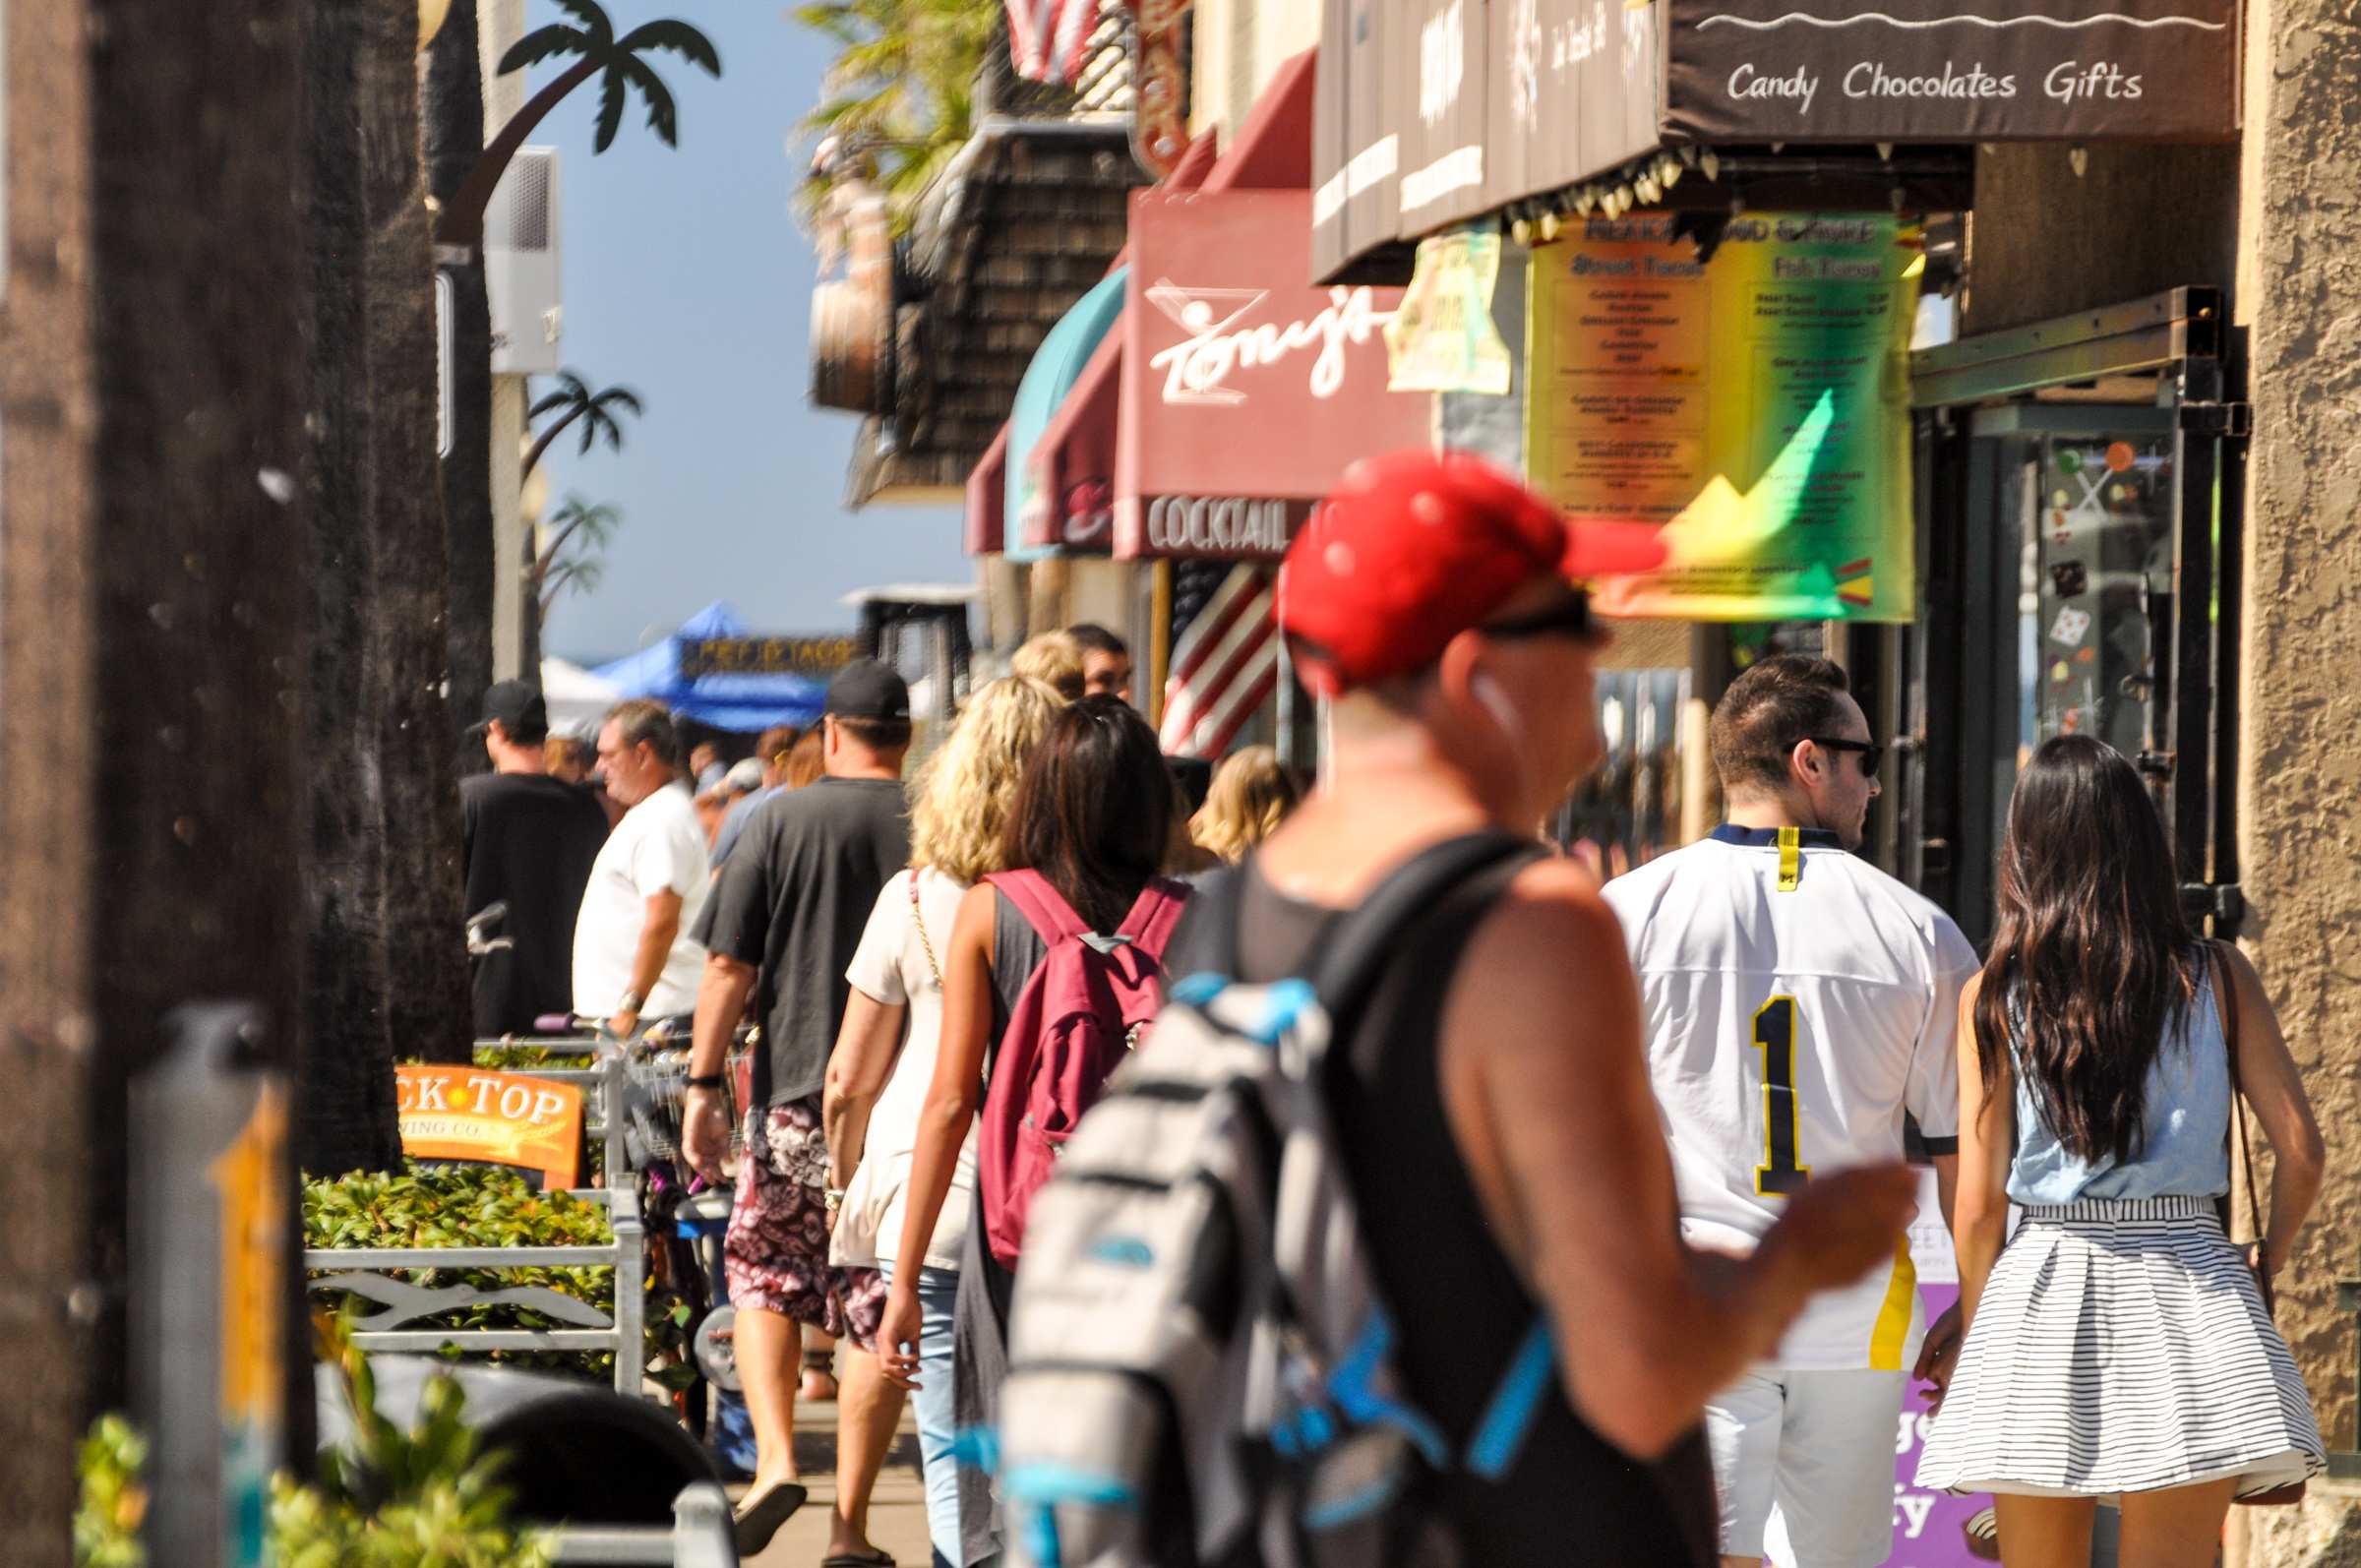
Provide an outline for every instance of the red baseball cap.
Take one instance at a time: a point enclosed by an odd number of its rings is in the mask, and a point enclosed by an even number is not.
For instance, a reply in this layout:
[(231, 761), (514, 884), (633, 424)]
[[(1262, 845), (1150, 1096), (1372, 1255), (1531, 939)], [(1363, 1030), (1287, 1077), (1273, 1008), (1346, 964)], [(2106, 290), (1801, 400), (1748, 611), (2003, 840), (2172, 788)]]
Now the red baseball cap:
[(1521, 587), (1545, 573), (1573, 582), (1650, 570), (1664, 562), (1667, 550), (1652, 524), (1571, 522), (1555, 506), (1501, 469), (1471, 455), (1418, 449), (1355, 462), (1290, 548), (1280, 581), (1277, 610), (1281, 629), (1300, 641), (1300, 670), (1306, 687), (1327, 696), (1423, 668), (1434, 661), (1453, 636), (1480, 624)]

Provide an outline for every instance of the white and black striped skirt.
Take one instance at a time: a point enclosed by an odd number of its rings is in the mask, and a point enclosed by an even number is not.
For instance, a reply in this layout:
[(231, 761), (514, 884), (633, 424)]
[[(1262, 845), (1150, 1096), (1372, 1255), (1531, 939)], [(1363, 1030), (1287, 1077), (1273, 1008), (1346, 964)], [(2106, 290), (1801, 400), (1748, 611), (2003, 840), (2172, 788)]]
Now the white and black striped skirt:
[(1917, 1471), (1917, 1484), (1956, 1492), (2099, 1496), (2239, 1478), (2239, 1494), (2260, 1492), (2312, 1476), (2326, 1465), (2308, 1391), (2240, 1253), (2224, 1236), (2209, 1198), (2167, 1197), (2028, 1208), (1995, 1265)]

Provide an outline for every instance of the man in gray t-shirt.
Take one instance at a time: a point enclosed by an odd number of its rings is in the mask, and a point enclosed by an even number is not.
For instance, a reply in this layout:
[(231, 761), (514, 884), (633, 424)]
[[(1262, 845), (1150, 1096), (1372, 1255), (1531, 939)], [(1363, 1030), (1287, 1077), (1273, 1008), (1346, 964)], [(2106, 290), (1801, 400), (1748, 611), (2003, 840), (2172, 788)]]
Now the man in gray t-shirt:
[(720, 1084), (729, 1041), (752, 996), (759, 1011), (763, 1044), (754, 1063), (752, 1107), (723, 1256), (736, 1322), (736, 1356), (757, 1443), (757, 1471), (739, 1515), (739, 1553), (752, 1556), (803, 1499), (793, 1478), (793, 1413), (804, 1324), (872, 1351), (884, 1290), (874, 1269), (836, 1269), (827, 1261), (833, 1205), (820, 1115), (821, 1087), (848, 996), (845, 974), (881, 887), (909, 859), (907, 809), (899, 774), (911, 736), (907, 686), (883, 664), (861, 660), (839, 673), (829, 687), (824, 715), (824, 777), (802, 790), (779, 794), (757, 810), (714, 884), (696, 935), (709, 954), (697, 1000), (683, 1141), (691, 1164), (714, 1176), (728, 1137)]

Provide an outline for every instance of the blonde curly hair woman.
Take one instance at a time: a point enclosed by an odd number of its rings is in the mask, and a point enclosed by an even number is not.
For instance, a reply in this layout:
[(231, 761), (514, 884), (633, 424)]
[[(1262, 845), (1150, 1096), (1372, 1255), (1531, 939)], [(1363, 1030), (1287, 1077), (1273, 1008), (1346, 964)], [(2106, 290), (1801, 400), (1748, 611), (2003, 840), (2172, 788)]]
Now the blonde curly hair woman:
[(1085, 671), (1082, 644), (1066, 631), (1055, 631), (1036, 635), (1020, 646), (1012, 657), (1011, 665), (1013, 676), (1044, 682), (1052, 687), (1059, 697), (1068, 702), (1079, 700), (1085, 693)]
[(1191, 832), (1197, 844), (1228, 862), (1237, 863), (1273, 832), (1300, 804), (1301, 792), (1293, 773), (1270, 746), (1254, 746), (1238, 751), (1219, 766), (1208, 789), (1205, 803), (1190, 821)]
[[(954, 1459), (950, 1329), (961, 1251), (973, 1200), (975, 1150), (973, 1131), (958, 1157), (953, 1185), (923, 1260), (878, 1255), (902, 1236), (904, 1193), (922, 1107), (933, 1076), (942, 1022), (940, 963), (964, 893), (981, 876), (1003, 868), (1003, 831), (1025, 765), (1065, 703), (1056, 690), (1040, 681), (1011, 676), (977, 693), (942, 745), (924, 764), (912, 785), (912, 867), (885, 883), (846, 975), (853, 989), (826, 1077), (822, 1116), (830, 1158), (829, 1187), (843, 1190), (832, 1251), (839, 1265), (878, 1266), (890, 1281), (903, 1264), (918, 1271), (923, 1354), (928, 1359), (917, 1410), (931, 1538), (948, 1559), (958, 1561), (958, 1498)], [(840, 1493), (865, 1496), (875, 1473), (839, 1478)], [(898, 1418), (900, 1390), (879, 1385), (894, 1407), (884, 1419)], [(874, 1358), (863, 1358), (862, 1373), (874, 1376)]]

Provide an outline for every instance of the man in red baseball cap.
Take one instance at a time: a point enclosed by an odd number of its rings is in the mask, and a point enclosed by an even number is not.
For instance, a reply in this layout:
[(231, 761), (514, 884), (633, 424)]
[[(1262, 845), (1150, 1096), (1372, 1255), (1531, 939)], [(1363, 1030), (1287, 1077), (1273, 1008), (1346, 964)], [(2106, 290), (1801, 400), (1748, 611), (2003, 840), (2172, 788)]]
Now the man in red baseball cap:
[(1408, 451), (1356, 464), (1289, 552), (1279, 590), (1279, 621), (1306, 685), (1331, 700), (1330, 780), (1244, 866), (1207, 888), (1165, 969), (1177, 976), (1209, 969), (1258, 984), (1307, 972), (1335, 924), (1396, 877), (1430, 893), (1378, 938), (1395, 955), (1371, 995), (1338, 1018), (1324, 1082), (1378, 1284), (1398, 1331), (1395, 1363), (1410, 1402), (1437, 1425), (1453, 1454), (1468, 1454), (1532, 1325), (1551, 1325), (1559, 1374), (1499, 1475), (1453, 1466), (1423, 1501), (1473, 1563), (1711, 1564), (1716, 1545), (1714, 1485), (1698, 1426), (1705, 1400), (1775, 1343), (1808, 1297), (1891, 1260), (1915, 1205), (1915, 1182), (1904, 1166), (1818, 1176), (1749, 1259), (1699, 1255), (1681, 1242), (1673, 1179), (1642, 1049), (1638, 992), (1617, 926), (1589, 873), (1538, 845), (1533, 829), (1600, 758), (1592, 665), (1606, 636), (1591, 618), (1585, 580), (1658, 566), (1665, 551), (1647, 527), (1576, 523), (1506, 474), (1471, 457)]

